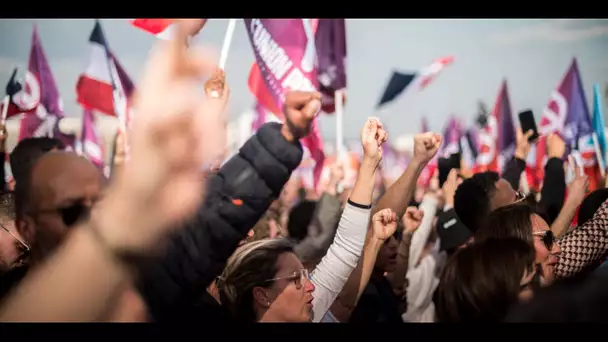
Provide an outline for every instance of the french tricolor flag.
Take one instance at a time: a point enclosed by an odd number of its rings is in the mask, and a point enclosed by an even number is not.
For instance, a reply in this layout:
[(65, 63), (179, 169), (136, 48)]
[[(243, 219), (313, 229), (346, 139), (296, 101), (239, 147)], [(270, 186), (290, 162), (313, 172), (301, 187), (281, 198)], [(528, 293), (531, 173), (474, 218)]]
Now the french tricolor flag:
[(90, 56), (89, 63), (85, 71), (79, 78), (77, 84), (77, 102), (85, 108), (89, 108), (105, 114), (118, 117), (121, 124), (121, 130), (126, 128), (128, 108), (128, 96), (133, 90), (133, 85), (122, 67), (118, 63), (110, 51), (101, 26), (100, 22), (97, 20), (89, 39), (90, 49)]

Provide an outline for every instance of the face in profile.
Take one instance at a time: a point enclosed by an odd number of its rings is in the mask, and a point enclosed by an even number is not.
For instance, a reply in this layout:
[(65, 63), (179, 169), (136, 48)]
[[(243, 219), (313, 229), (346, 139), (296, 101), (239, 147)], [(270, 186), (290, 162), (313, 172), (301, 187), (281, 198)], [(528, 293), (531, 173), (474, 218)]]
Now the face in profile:
[(22, 266), (26, 265), (28, 256), (29, 247), (25, 244), (15, 228), (14, 220), (4, 218), (0, 218), (0, 274), (3, 274)]
[(277, 272), (274, 278), (266, 281), (273, 284), (269, 287), (263, 287), (261, 286), (254, 288), (253, 293), (256, 305), (266, 310), (262, 320), (266, 317), (272, 317), (272, 320), (278, 322), (308, 322), (312, 321), (313, 315), (313, 305), (312, 307), (313, 294), (315, 287), (310, 280), (308, 272), (294, 253), (288, 252), (281, 255), (277, 261)]
[(542, 269), (542, 276), (543, 284), (546, 285), (552, 283), (554, 279), (555, 266), (561, 253), (561, 249), (557, 243), (553, 234), (549, 226), (540, 215), (532, 214), (531, 219), (533, 232), (534, 244), (536, 255), (536, 262), (540, 264)]

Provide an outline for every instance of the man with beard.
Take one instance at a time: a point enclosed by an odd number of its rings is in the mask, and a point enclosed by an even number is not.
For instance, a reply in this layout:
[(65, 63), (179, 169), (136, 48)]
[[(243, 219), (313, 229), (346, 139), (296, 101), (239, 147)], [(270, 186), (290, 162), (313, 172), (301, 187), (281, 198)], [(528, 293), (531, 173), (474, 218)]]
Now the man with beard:
[(29, 247), (23, 240), (15, 228), (15, 213), (14, 198), (12, 192), (2, 192), (0, 195), (0, 301), (10, 289), (23, 278), (27, 271)]

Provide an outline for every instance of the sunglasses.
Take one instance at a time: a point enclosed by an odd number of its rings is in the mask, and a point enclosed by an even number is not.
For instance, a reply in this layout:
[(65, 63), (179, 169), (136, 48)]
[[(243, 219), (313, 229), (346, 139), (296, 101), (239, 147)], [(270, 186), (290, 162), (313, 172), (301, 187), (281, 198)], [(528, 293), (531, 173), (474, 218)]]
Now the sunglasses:
[(297, 289), (301, 289), (304, 283), (305, 278), (306, 279), (310, 280), (311, 278), (308, 270), (306, 269), (302, 269), (302, 270), (294, 272), (292, 275), (284, 277), (279, 277), (266, 280), (266, 282), (269, 282), (286, 279), (284, 280), (294, 281), (295, 284)]
[(88, 206), (81, 202), (76, 202), (68, 206), (45, 210), (38, 211), (37, 213), (56, 213), (60, 215), (65, 226), (67, 227), (71, 227), (80, 222), (86, 220), (89, 216), (92, 208)]
[(556, 239), (552, 231), (548, 230), (547, 231), (537, 232), (533, 232), (533, 236), (537, 236), (541, 238), (541, 240), (545, 246), (549, 251), (551, 251), (553, 247), (556, 240)]

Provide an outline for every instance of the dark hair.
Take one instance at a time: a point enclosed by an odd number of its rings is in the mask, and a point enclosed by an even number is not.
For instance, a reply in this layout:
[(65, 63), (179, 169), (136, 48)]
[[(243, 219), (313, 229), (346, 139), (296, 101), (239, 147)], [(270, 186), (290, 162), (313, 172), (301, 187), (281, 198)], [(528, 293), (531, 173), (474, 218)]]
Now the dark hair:
[(303, 201), (294, 206), (289, 215), (287, 226), (287, 230), (290, 238), (298, 242), (304, 239), (308, 234), (308, 227), (311, 223), (316, 206), (317, 201)]
[(266, 239), (248, 243), (238, 248), (229, 259), (223, 273), (217, 280), (216, 284), (219, 291), (220, 301), (231, 313), (238, 322), (255, 322), (257, 318), (254, 307), (253, 288), (261, 286), (265, 287), (273, 285), (269, 280), (276, 277), (278, 259), (283, 253), (293, 252), (293, 246), (289, 240), (282, 238), (277, 239)]
[(582, 225), (593, 217), (602, 204), (608, 199), (608, 188), (602, 188), (594, 191), (587, 195), (580, 206), (577, 219), (578, 225)]
[(518, 238), (527, 242), (533, 246), (533, 231), (531, 217), (536, 212), (529, 205), (522, 203), (516, 203), (498, 208), (490, 213), (482, 228), (477, 231), (474, 236), (475, 241), (482, 241), (487, 239)]
[(42, 137), (35, 137), (33, 138), (26, 138), (18, 142), (10, 155), (10, 165), (14, 180), (17, 183), (28, 177), (33, 165), (38, 158), (46, 153), (55, 149), (63, 150), (66, 146), (59, 140), (54, 138)]
[(0, 216), (5, 217), (11, 219), (11, 220), (15, 218), (15, 202), (14, 193), (10, 191), (2, 191), (0, 194)]
[(500, 178), (497, 173), (488, 171), (476, 174), (472, 177), (463, 181), (456, 190), (454, 197), (454, 209), (459, 219), (471, 232), (475, 233), (481, 226), (483, 222), (491, 210), (491, 197), (496, 191), (496, 184)]
[(605, 309), (608, 302), (608, 273), (604, 270), (599, 270), (589, 275), (581, 274), (571, 277), (559, 279), (550, 286), (535, 292), (533, 298), (528, 302), (522, 303), (511, 309), (505, 320), (507, 322), (522, 322), (531, 323), (535, 322), (556, 323), (594, 322), (601, 323), (608, 321), (608, 310)]
[(514, 238), (491, 239), (480, 242), (476, 242), (456, 252), (448, 261), (441, 277), (436, 296), (436, 314), (439, 322), (493, 322), (502, 320), (506, 315), (510, 307), (518, 301), (521, 285), (521, 281), (526, 271), (531, 273), (534, 269), (535, 251), (527, 242)]

